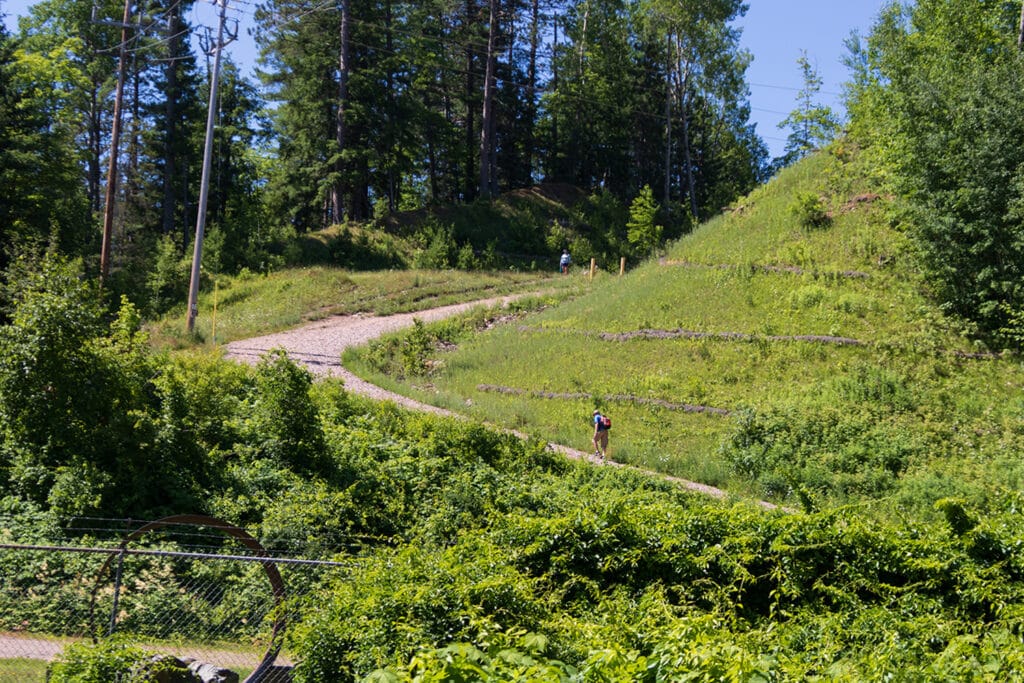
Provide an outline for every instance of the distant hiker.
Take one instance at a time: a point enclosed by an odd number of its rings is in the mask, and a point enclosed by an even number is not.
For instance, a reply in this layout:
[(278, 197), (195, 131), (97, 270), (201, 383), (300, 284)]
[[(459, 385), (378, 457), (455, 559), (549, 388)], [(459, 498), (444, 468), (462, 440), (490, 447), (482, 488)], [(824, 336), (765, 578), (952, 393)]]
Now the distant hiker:
[(571, 258), (567, 249), (564, 249), (561, 256), (559, 264), (560, 266), (560, 272), (563, 274), (567, 274), (571, 263)]
[(593, 416), (594, 429), (593, 442), (595, 449), (595, 455), (604, 459), (607, 455), (609, 439), (609, 432), (611, 425), (611, 419), (601, 414), (600, 410), (594, 409)]

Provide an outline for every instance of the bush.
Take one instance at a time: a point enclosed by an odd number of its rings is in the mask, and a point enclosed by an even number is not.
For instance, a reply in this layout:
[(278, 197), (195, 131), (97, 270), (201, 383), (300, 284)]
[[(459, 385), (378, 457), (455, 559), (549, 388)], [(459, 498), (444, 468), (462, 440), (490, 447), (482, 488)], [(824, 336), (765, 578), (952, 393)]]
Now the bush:
[(177, 479), (176, 468), (153, 457), (155, 403), (149, 380), (155, 375), (144, 337), (138, 332), (139, 316), (133, 306), (124, 299), (116, 319), (108, 325), (98, 292), (92, 284), (82, 280), (75, 268), (58, 260), (47, 260), (40, 271), (27, 278), (17, 296), (11, 324), (0, 328), (0, 419), (6, 427), (0, 435), (0, 453), (5, 454), (7, 485), (21, 496), (39, 503), (47, 501), (69, 515), (103, 510), (140, 513), (166, 499), (165, 492)]
[(65, 650), (49, 669), (47, 680), (51, 683), (110, 683), (114, 681), (128, 683), (154, 683), (165, 678), (157, 678), (160, 672), (184, 672), (188, 670), (175, 660), (167, 658), (154, 659), (152, 655), (140, 647), (114, 640), (94, 645), (72, 644)]
[(806, 229), (819, 229), (828, 227), (832, 223), (832, 218), (822, 197), (815, 193), (809, 192), (798, 192), (790, 206), (789, 210), (799, 226)]
[(172, 306), (186, 301), (191, 277), (191, 257), (181, 254), (173, 238), (165, 236), (158, 240), (154, 262), (146, 280), (146, 287), (148, 291), (148, 306), (150, 311), (157, 314), (165, 312)]
[[(805, 495), (812, 492), (843, 498), (850, 495), (876, 497), (893, 489), (899, 476), (915, 456), (925, 453), (930, 446), (929, 436), (917, 431), (908, 423), (880, 411), (864, 410), (853, 412), (844, 408), (790, 407), (759, 412), (743, 410), (734, 418), (734, 429), (721, 446), (722, 455), (738, 473), (760, 483), (765, 496), (786, 498), (794, 494)], [(853, 383), (849, 384), (851, 394), (880, 392), (880, 397), (902, 407), (908, 399), (900, 390), (870, 381), (868, 385)]]
[(254, 388), (249, 405), (249, 415), (245, 428), (247, 441), (255, 447), (256, 457), (263, 457), (298, 472), (321, 472), (326, 465), (324, 436), (317, 409), (310, 395), (312, 380), (309, 371), (289, 359), (283, 350), (277, 349), (263, 358), (257, 368)]
[(458, 250), (454, 236), (454, 228), (450, 225), (445, 225), (433, 220), (428, 222), (417, 232), (417, 240), (423, 245), (416, 253), (413, 264), (415, 268), (428, 269), (446, 269), (451, 267), (455, 260)]

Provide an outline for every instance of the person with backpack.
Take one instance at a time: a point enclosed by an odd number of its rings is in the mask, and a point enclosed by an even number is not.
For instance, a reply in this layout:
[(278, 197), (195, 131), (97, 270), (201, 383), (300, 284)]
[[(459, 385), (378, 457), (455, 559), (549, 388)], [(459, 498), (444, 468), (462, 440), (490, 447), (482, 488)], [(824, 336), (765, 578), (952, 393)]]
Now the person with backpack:
[(593, 442), (595, 449), (595, 455), (604, 460), (607, 454), (609, 441), (609, 431), (611, 427), (611, 422), (610, 418), (604, 415), (597, 408), (593, 412), (594, 431)]
[(564, 249), (559, 263), (560, 269), (561, 274), (567, 274), (571, 263), (571, 258), (567, 249)]

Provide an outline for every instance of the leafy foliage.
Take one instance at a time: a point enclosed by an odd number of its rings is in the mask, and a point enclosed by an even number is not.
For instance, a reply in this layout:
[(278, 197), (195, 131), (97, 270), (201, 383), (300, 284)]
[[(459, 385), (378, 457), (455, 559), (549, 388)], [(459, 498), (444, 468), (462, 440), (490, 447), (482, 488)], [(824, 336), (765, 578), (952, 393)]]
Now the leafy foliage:
[(27, 55), (8, 34), (5, 27), (0, 27), (0, 183), (5, 189), (0, 200), (0, 271), (4, 271), (15, 254), (39, 253), (48, 247), (61, 250), (70, 255), (87, 252), (95, 245), (89, 234), (90, 222), (84, 189), (79, 183), (77, 161), (71, 148), (72, 122), (61, 117), (60, 111), (65, 93), (53, 85), (74, 77), (72, 67), (56, 53), (50, 61)]
[(828, 227), (831, 223), (831, 217), (824, 201), (818, 194), (811, 192), (803, 192), (797, 194), (790, 207), (790, 211), (798, 224), (807, 229), (814, 229)]
[(1007, 326), (1021, 305), (1022, 223), (1020, 219), (1022, 155), (1016, 141), (1024, 131), (1024, 117), (1016, 103), (1022, 84), (1021, 52), (1015, 46), (1020, 12), (1005, 3), (926, 0), (907, 7), (894, 3), (883, 14), (864, 45), (854, 41), (855, 83), (851, 105), (855, 133), (876, 155), (895, 192), (906, 202), (902, 219), (912, 227), (937, 295), (949, 312), (975, 323), (982, 333), (998, 343), (1013, 343), (1012, 337), (999, 337), (998, 330)]
[[(97, 646), (79, 645), (71, 645), (49, 669), (47, 680), (57, 683), (105, 683), (111, 681), (129, 681), (144, 683), (160, 680), (161, 673), (165, 677), (176, 672), (180, 675), (185, 669), (178, 667), (169, 659), (164, 659), (154, 665), (150, 661), (152, 656), (139, 646), (114, 641)], [(145, 667), (148, 661), (151, 667)]]
[[(144, 351), (130, 306), (108, 323), (94, 294), (66, 264), (49, 263), (44, 277), (27, 282), (2, 336), (5, 356), (20, 362), (4, 369), (0, 395), (5, 413), (4, 454), (14, 455), (53, 415), (43, 408), (88, 416), (87, 407), (63, 400), (41, 404), (33, 394), (66, 391), (58, 381), (86, 363), (103, 370), (104, 385), (92, 398), (102, 405), (135, 396), (132, 433), (146, 435), (110, 469), (87, 426), (72, 421), (74, 444), (51, 442), (33, 466), (56, 482), (69, 461), (80, 478), (106, 476), (135, 495), (126, 503), (90, 485), (71, 496), (70, 482), (29, 488), (23, 460), (8, 461), (5, 533), (44, 535), (62, 516), (79, 511), (82, 496), (101, 492), (88, 509), (106, 513), (155, 512), (166, 502), (145, 489), (152, 476), (206, 493), (200, 508), (245, 523), (256, 535), (280, 542), (315, 536), (309, 552), (333, 556), (342, 538), (349, 561), (347, 574), (326, 579), (290, 608), (300, 615), (288, 633), (298, 681), (443, 680), (461, 676), (474, 680), (795, 680), (819, 674), (850, 681), (900, 676), (928, 679), (940, 672), (1014, 671), (1024, 657), (1019, 638), (1024, 571), (1016, 551), (1024, 537), (1018, 494), (992, 489), (987, 499), (945, 499), (938, 504), (941, 521), (866, 516), (856, 506), (801, 514), (706, 499), (635, 471), (571, 463), (544, 446), (466, 422), (409, 413), (349, 396), (337, 383), (312, 385), (308, 374), (277, 353), (251, 371), (202, 357), (172, 361)], [(761, 482), (800, 487), (809, 510), (815, 507), (826, 469), (840, 473), (827, 485), (878, 493), (935, 445), (912, 419), (924, 400), (903, 375), (881, 366), (861, 365), (835, 380), (834, 395), (851, 404), (874, 406), (860, 414), (795, 405), (789, 412), (752, 412), (737, 421), (729, 457)], [(68, 676), (109, 676), (128, 667), (134, 652), (112, 644), (96, 651), (70, 651), (59, 665)], [(147, 634), (162, 609), (190, 598), (177, 590), (143, 595), (124, 624)], [(38, 581), (42, 564), (19, 564), (5, 555), (1, 564), (12, 585), (28, 588)], [(42, 594), (2, 610), (13, 618), (29, 613), (42, 624), (53, 604)], [(161, 564), (152, 575), (169, 577), (173, 567)], [(48, 570), (59, 575), (74, 569), (57, 563)]]
[(803, 87), (797, 94), (798, 107), (778, 124), (778, 128), (790, 128), (782, 163), (789, 164), (824, 146), (835, 138), (839, 131), (839, 120), (830, 107), (821, 105), (814, 101), (822, 85), (822, 80), (808, 58), (805, 50), (797, 60), (803, 79)]

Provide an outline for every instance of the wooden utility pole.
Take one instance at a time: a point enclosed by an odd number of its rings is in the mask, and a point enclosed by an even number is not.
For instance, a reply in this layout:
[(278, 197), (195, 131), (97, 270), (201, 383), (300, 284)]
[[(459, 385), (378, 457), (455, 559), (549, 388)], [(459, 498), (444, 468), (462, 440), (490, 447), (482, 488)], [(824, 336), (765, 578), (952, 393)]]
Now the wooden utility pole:
[(119, 140), (121, 124), (121, 113), (126, 65), (127, 43), (132, 0), (125, 0), (119, 56), (118, 76), (116, 86), (111, 136), (111, 146), (106, 189), (100, 265), (100, 279), (101, 287), (109, 275), (111, 242), (117, 182), (117, 164), (119, 152)]
[(1022, 3), (1021, 15), (1020, 18), (1017, 44), (1019, 49), (1024, 49), (1024, 3)]
[(191, 333), (194, 328), (194, 322), (198, 312), (197, 302), (203, 241), (204, 236), (214, 133), (214, 126), (217, 115), (217, 94), (222, 50), (225, 45), (224, 35), (225, 31), (227, 0), (216, 0), (220, 7), (218, 36), (214, 51), (214, 61), (213, 70), (210, 76), (210, 88), (204, 153), (193, 260), (191, 272), (189, 296), (187, 310), (187, 332)]
[(351, 12), (348, 0), (339, 0), (340, 19), (339, 36), (340, 40), (338, 62), (339, 67), (338, 100), (335, 116), (335, 140), (337, 147), (337, 157), (333, 167), (337, 177), (330, 190), (331, 223), (340, 224), (345, 214), (344, 200), (347, 183), (346, 165), (343, 156), (348, 139), (347, 123), (346, 119), (348, 106), (348, 92), (351, 67), (350, 47), (351, 37)]

